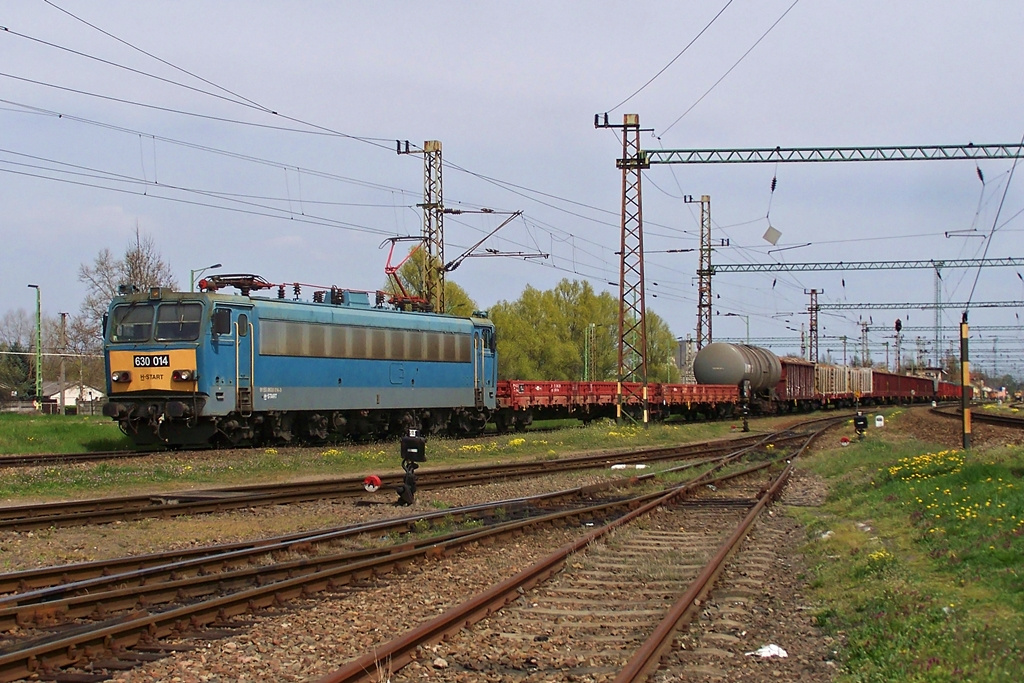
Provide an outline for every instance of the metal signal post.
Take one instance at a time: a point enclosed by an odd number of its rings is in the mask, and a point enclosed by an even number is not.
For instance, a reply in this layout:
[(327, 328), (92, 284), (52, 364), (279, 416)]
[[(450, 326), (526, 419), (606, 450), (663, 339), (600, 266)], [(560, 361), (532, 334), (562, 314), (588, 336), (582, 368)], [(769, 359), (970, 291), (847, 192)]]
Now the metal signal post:
[(961, 402), (962, 424), (962, 442), (964, 450), (969, 450), (971, 446), (971, 436), (970, 385), (968, 342), (969, 332), (967, 311), (963, 313), (960, 329), (961, 338), (960, 342), (961, 360)]

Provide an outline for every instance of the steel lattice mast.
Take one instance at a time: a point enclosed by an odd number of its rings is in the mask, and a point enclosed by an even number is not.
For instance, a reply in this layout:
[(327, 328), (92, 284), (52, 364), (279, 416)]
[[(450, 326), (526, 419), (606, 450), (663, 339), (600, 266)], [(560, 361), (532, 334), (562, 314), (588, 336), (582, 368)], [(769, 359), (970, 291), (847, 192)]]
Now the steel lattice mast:
[[(700, 199), (701, 209), (701, 221), (698, 274), (698, 307), (696, 333), (696, 347), (698, 351), (713, 341), (712, 324), (712, 276), (714, 272), (712, 262), (711, 215), (709, 195), (702, 195)], [(684, 200), (688, 203), (695, 201), (688, 195)]]
[(939, 303), (929, 302), (877, 303), (826, 303), (818, 304), (818, 308), (822, 310), (900, 310), (907, 309), (930, 310), (938, 308), (965, 309), (969, 306), (971, 308), (1017, 308), (1024, 307), (1024, 301), (973, 302), (943, 302)]
[[(621, 234), (620, 245), (618, 377), (619, 382), (617, 416), (621, 419), (626, 404), (637, 404), (643, 406), (642, 421), (646, 424), (648, 417), (646, 398), (648, 377), (642, 215), (641, 171), (649, 166), (642, 161), (639, 118), (638, 114), (625, 114), (621, 125), (609, 124), (606, 116), (602, 124), (595, 116), (595, 127), (622, 128), (622, 157), (615, 163), (622, 171)], [(639, 391), (623, 383), (639, 384)]]
[(816, 363), (818, 362), (818, 313), (821, 307), (818, 302), (818, 294), (823, 292), (823, 290), (811, 289), (804, 292), (810, 296), (810, 302), (808, 307), (809, 317), (809, 360)]
[(422, 296), (434, 312), (445, 313), (445, 270), (443, 220), (444, 213), (442, 171), (442, 146), (439, 140), (424, 141), (422, 151), (410, 149), (409, 142), (398, 141), (397, 150), (399, 154), (422, 154), (424, 158), (424, 202), (418, 205), (423, 209), (422, 246), (425, 252)]
[(805, 263), (730, 264), (719, 264), (712, 269), (714, 274), (723, 273), (766, 272), (842, 271), (873, 270), (894, 270), (946, 268), (963, 268), (1013, 266), (1024, 266), (1024, 258), (1014, 257), (1005, 258), (908, 260)]
[(645, 150), (641, 152), (647, 164), (783, 163), (798, 162), (900, 161), (1010, 159), (1024, 157), (1024, 147), (1020, 143), (968, 145), (914, 146), (834, 147), (796, 148), (768, 148)]
[(425, 297), (435, 312), (445, 313), (445, 289), (443, 217), (444, 213), (442, 176), (442, 162), (441, 141), (424, 141), (424, 174), (423, 235), (426, 252), (424, 279)]

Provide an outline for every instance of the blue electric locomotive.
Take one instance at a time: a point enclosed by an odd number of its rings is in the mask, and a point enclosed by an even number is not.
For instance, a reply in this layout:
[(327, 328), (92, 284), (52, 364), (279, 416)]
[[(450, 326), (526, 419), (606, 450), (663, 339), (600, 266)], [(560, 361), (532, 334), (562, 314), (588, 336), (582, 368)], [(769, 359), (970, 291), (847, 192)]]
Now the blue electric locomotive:
[[(159, 288), (123, 294), (112, 301), (104, 327), (109, 402), (104, 409), (138, 445), (155, 444), (174, 446), (322, 442), (336, 438), (367, 439), (407, 433), (409, 429), (461, 435), (479, 434), (496, 408), (497, 369), (494, 326), (483, 314), (469, 318), (399, 310), (384, 304), (384, 296), (334, 288), (315, 292), (313, 302), (285, 299), (282, 286), (277, 299), (250, 296), (252, 290), (273, 287), (255, 275), (224, 275), (204, 279), (199, 293), (174, 292)], [(241, 294), (223, 294), (216, 291), (229, 285), (238, 288)]]

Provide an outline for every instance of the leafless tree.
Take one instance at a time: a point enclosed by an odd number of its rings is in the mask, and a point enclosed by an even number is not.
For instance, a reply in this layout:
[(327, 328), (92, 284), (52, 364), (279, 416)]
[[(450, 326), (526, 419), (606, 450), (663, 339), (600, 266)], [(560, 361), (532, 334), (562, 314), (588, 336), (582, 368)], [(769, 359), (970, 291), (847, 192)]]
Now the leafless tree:
[(0, 344), (11, 346), (18, 344), (24, 347), (29, 347), (34, 344), (35, 330), (34, 313), (31, 317), (24, 308), (5, 312), (0, 320)]
[(81, 264), (78, 279), (89, 287), (81, 308), (81, 321), (90, 338), (98, 345), (101, 335), (100, 324), (110, 302), (116, 296), (121, 285), (134, 285), (144, 289), (153, 286), (176, 288), (177, 284), (167, 263), (163, 261), (152, 237), (148, 235), (143, 236), (137, 226), (134, 238), (127, 246), (123, 256), (119, 259), (107, 248), (102, 249), (90, 264)]

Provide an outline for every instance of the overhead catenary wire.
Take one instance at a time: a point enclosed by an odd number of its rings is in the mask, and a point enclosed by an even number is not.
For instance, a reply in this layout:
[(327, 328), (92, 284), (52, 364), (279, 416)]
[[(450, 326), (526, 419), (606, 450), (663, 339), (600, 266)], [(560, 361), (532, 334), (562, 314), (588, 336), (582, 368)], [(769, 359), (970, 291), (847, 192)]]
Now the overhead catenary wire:
[(733, 0), (728, 0), (725, 4), (714, 16), (672, 59), (653, 76), (626, 98), (605, 112), (612, 113), (631, 100), (650, 85), (667, 70), (709, 29), (733, 2)]
[[(994, 234), (999, 228), (999, 220), (1012, 179), (1019, 159), (1015, 158), (1012, 163), (1008, 177), (990, 230), (988, 236), (982, 258), (985, 258), (991, 245)], [(966, 323), (966, 318), (980, 277), (981, 267), (979, 266), (967, 300), (967, 305), (964, 312), (964, 320)], [(1022, 136), (1020, 144), (1024, 146), (1024, 136)]]
[(670, 124), (660, 132), (664, 135), (674, 127), (711, 93), (764, 39), (789, 13), (795, 7), (799, 0), (795, 0), (782, 14), (727, 71), (698, 98), (695, 102)]

